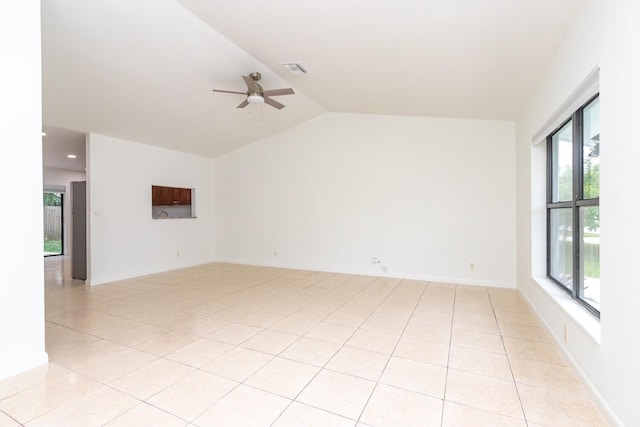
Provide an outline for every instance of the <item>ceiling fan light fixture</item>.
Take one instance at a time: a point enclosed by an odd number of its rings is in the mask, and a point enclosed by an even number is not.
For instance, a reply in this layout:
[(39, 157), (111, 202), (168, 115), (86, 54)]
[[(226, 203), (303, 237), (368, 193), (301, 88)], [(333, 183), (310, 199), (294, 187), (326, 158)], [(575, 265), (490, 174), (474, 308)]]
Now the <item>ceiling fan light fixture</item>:
[(259, 94), (253, 93), (249, 95), (248, 94), (247, 101), (251, 104), (260, 104), (264, 103), (264, 97)]

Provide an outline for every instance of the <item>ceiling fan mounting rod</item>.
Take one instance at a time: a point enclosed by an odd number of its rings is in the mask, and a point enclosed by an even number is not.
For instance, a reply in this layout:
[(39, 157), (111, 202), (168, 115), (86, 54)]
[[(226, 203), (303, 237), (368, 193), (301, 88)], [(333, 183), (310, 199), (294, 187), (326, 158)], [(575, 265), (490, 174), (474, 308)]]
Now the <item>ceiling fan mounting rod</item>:
[(257, 82), (262, 79), (260, 78), (262, 77), (261, 73), (257, 72), (253, 72), (248, 75), (256, 82)]

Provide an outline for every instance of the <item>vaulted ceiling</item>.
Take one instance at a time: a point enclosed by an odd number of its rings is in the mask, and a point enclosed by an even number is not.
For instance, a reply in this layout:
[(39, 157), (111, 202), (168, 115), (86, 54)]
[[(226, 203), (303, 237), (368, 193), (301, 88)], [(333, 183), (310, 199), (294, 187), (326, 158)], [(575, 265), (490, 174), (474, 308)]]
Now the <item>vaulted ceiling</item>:
[[(321, 2), (240, 0), (58, 0), (42, 2), (43, 114), (44, 124), (85, 132), (94, 132), (207, 156), (213, 157), (307, 120), (326, 111), (380, 114), (514, 120), (529, 96), (582, 0), (379, 0), (325, 0)], [(294, 87), (296, 95), (277, 98), (287, 106), (282, 110), (252, 105), (244, 109), (235, 108), (243, 98), (238, 95), (212, 93), (211, 88), (246, 91), (241, 75), (261, 71), (265, 88)], [(279, 64), (299, 60), (310, 70), (306, 75), (293, 75)]]

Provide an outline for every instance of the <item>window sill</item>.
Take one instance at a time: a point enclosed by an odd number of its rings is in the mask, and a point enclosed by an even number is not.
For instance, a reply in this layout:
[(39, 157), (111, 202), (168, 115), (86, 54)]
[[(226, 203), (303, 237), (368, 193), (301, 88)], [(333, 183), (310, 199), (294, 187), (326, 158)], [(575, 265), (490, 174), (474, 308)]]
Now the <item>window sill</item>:
[(601, 327), (600, 320), (584, 308), (576, 301), (560, 289), (552, 281), (545, 277), (536, 276), (532, 278), (558, 305), (596, 344), (601, 345)]

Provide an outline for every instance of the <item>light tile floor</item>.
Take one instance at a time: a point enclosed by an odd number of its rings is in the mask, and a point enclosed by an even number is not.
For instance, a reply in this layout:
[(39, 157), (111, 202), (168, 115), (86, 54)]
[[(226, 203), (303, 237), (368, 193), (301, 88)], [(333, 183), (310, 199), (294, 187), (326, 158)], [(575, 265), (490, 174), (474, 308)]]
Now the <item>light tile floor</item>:
[(578, 381), (517, 291), (383, 278), (221, 264), (211, 264), (87, 288), (69, 278), (67, 257), (46, 258), (46, 347), (52, 363), (0, 382), (0, 426), (334, 426), (601, 426), (605, 423)]

